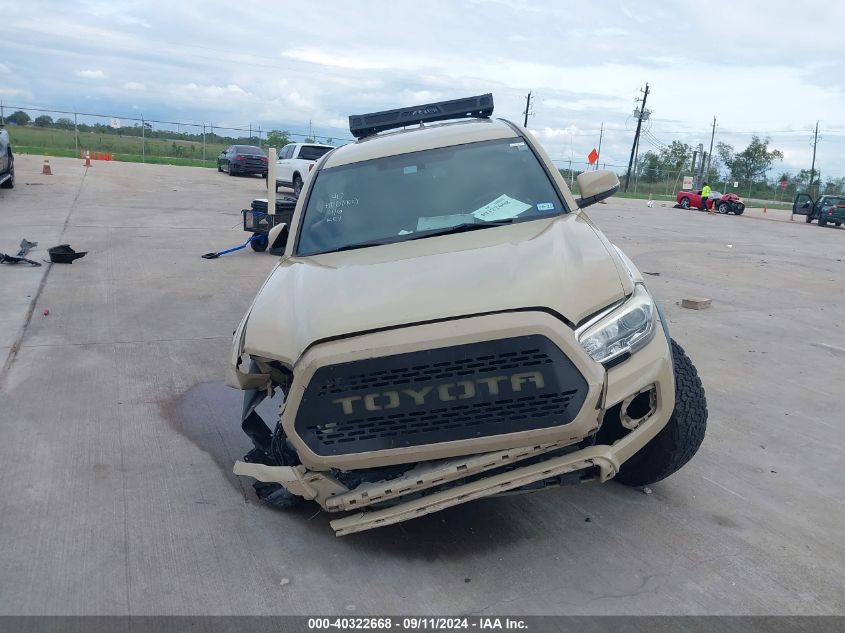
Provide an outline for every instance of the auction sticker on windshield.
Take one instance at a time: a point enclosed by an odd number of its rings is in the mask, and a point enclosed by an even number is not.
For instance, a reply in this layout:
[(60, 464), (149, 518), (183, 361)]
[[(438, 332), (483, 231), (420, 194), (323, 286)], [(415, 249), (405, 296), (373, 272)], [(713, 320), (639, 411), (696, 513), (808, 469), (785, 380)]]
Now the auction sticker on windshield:
[(472, 215), (479, 220), (488, 221), (515, 218), (532, 206), (504, 194), (496, 199), (473, 212)]

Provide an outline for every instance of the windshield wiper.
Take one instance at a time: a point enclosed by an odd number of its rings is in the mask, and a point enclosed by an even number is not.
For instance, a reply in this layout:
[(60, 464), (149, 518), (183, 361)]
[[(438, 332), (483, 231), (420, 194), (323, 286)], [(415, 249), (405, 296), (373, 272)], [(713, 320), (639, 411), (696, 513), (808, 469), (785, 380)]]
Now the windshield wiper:
[(486, 228), (492, 226), (499, 226), (513, 223), (516, 218), (506, 218), (497, 220), (468, 223), (463, 223), (439, 229), (435, 229), (423, 232), (412, 233), (405, 240), (396, 238), (406, 237), (404, 234), (390, 239), (376, 240), (349, 244), (333, 249), (321, 252), (316, 254), (322, 254), (339, 252), (352, 250), (374, 246), (378, 246), (431, 237), (458, 233)]
[(496, 220), (467, 223), (463, 223), (444, 228), (431, 230), (423, 232), (418, 232), (408, 239), (410, 240), (421, 239), (434, 236), (438, 236), (464, 232), (469, 231), (486, 228), (492, 226), (499, 226), (513, 223), (516, 218), (505, 218)]

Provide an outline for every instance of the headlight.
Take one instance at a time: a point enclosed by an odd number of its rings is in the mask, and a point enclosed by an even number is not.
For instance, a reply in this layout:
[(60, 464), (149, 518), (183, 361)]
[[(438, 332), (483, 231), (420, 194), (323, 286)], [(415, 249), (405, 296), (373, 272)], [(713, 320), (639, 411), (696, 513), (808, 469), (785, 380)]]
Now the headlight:
[(636, 284), (634, 292), (629, 299), (620, 306), (593, 323), (588, 324), (576, 332), (579, 342), (588, 354), (597, 362), (605, 363), (627, 353), (632, 353), (643, 347), (653, 338), (655, 331), (656, 310), (653, 300), (642, 284)]

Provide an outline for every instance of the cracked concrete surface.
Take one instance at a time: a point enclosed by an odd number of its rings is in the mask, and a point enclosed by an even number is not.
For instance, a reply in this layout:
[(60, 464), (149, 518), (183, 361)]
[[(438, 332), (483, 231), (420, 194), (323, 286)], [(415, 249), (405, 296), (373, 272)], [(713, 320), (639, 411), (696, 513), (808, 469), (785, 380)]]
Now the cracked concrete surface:
[[(0, 380), (0, 614), (800, 614), (845, 614), (845, 555), (840, 536), (845, 514), (840, 386), (845, 378), (845, 335), (842, 331), (845, 230), (748, 217), (716, 216), (614, 199), (590, 212), (600, 226), (648, 275), (647, 283), (666, 308), (674, 335), (695, 361), (707, 390), (711, 422), (703, 447), (691, 464), (647, 494), (612, 483), (565, 488), (468, 504), (398, 525), (338, 539), (328, 527), (329, 518), (308, 503), (288, 514), (261, 506), (229, 467), (248, 445), (238, 426), (239, 393), (221, 386), (231, 333), (275, 258), (246, 251), (207, 262), (198, 255), (243, 242), (239, 210), (262, 193), (260, 179), (232, 178), (210, 170), (96, 162), (86, 176), (80, 160), (52, 159), (54, 177), (41, 177), (38, 157), (19, 157), (17, 189), (0, 192), (0, 251), (27, 239), (39, 241), (38, 258), (60, 240), (89, 253), (83, 260), (50, 269), (15, 358)], [(0, 268), (0, 350), (6, 359), (47, 268)], [(709, 311), (684, 311), (675, 303), (690, 295), (713, 298)]]

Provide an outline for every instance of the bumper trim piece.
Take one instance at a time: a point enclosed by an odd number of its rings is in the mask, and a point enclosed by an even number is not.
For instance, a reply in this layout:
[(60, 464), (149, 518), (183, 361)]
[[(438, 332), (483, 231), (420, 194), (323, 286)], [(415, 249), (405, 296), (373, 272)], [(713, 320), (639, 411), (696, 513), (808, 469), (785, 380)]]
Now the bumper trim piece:
[(362, 512), (329, 522), (337, 535), (341, 536), (396, 523), (428, 514), (472, 500), (486, 497), (513, 489), (551, 477), (592, 467), (599, 467), (599, 481), (604, 482), (616, 475), (622, 464), (658, 434), (666, 426), (672, 410), (652, 417), (612, 445), (599, 445), (585, 448), (575, 452), (462, 485), (380, 510)]
[(600, 478), (603, 482), (612, 477), (618, 472), (619, 466), (614, 457), (612, 449), (607, 446), (596, 446), (568, 455), (523, 467), (510, 472), (503, 473), (440, 492), (386, 509), (358, 514), (331, 521), (330, 525), (338, 536), (349, 534), (396, 523), (437, 511), (472, 500), (511, 490), (547, 478), (595, 466), (600, 469)]

